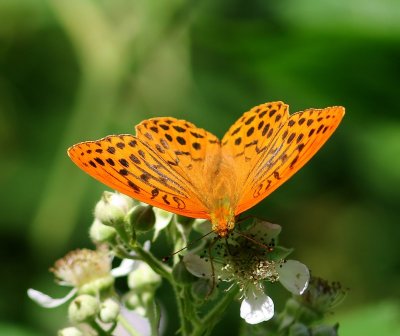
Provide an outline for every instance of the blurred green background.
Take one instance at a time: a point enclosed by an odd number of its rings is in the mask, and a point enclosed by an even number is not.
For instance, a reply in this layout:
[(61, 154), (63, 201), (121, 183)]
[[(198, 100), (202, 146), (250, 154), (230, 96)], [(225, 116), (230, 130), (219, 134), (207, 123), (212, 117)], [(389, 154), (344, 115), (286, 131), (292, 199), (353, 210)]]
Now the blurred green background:
[[(105, 188), (75, 167), (66, 156), (66, 147), (80, 141), (99, 138), (112, 133), (132, 133), (134, 125), (146, 118), (157, 116), (172, 116), (186, 119), (221, 136), (239, 116), (253, 106), (267, 101), (282, 100), (289, 104), (292, 112), (310, 107), (345, 106), (347, 113), (342, 124), (332, 138), (316, 157), (292, 179), (250, 212), (284, 226), (282, 244), (296, 248), (293, 257), (307, 264), (315, 275), (338, 281), (350, 289), (347, 299), (329, 319), (340, 322), (341, 335), (400, 335), (400, 255), (399, 251), (400, 149), (400, 2), (393, 0), (352, 1), (342, 0), (221, 1), (147, 0), (0, 0), (0, 82), (1, 210), (0, 243), (2, 272), (0, 290), (0, 335), (53, 335), (57, 329), (67, 325), (65, 307), (47, 311), (26, 299), (26, 288), (33, 287), (61, 297), (64, 293), (53, 282), (53, 276), (46, 271), (54, 261), (73, 248), (92, 247), (87, 235), (94, 205)], [(236, 336), (238, 328), (238, 306), (234, 305), (222, 322), (224, 330)], [(167, 335), (172, 335), (178, 326), (171, 312), (167, 317)], [(168, 288), (163, 289), (161, 296), (169, 312), (175, 308), (168, 307)]]

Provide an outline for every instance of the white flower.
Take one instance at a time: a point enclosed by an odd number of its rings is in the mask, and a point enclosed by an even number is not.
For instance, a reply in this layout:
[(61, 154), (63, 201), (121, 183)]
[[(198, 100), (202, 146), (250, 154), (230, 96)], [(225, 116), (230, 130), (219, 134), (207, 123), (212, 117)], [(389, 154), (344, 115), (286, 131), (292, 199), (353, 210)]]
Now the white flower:
[(57, 261), (52, 270), (60, 281), (59, 282), (60, 285), (73, 287), (71, 291), (63, 298), (53, 298), (41, 292), (31, 288), (27, 292), (29, 297), (38, 304), (45, 308), (55, 308), (65, 303), (75, 296), (78, 292), (83, 293), (91, 293), (113, 285), (114, 278), (118, 277), (127, 276), (137, 265), (136, 261), (129, 259), (123, 259), (120, 265), (116, 268), (111, 270), (111, 257), (108, 252), (102, 249), (94, 251), (92, 250), (82, 249), (69, 252), (64, 258)]
[(278, 270), (279, 278), (280, 282), (287, 290), (296, 295), (302, 295), (307, 288), (310, 278), (310, 274), (308, 268), (303, 264), (295, 260), (288, 260), (279, 266)]
[(56, 299), (49, 296), (41, 292), (31, 288), (29, 288), (27, 292), (27, 293), (30, 298), (41, 306), (45, 308), (54, 308), (59, 306), (70, 300), (73, 296), (74, 297), (77, 292), (76, 288), (72, 289), (65, 297)]
[(274, 313), (274, 304), (271, 298), (265, 294), (263, 290), (254, 286), (249, 286), (249, 287), (244, 294), (244, 298), (241, 305), (240, 311), (240, 315), (247, 323), (252, 324), (257, 324), (261, 322), (267, 321), (273, 317)]
[(209, 261), (210, 256), (203, 258), (192, 253), (186, 254), (183, 258), (183, 263), (190, 273), (198, 277), (208, 279), (213, 281), (217, 280), (229, 282), (233, 285), (238, 285), (241, 290), (243, 300), (241, 306), (240, 315), (247, 323), (254, 324), (269, 320), (274, 316), (274, 305), (272, 299), (264, 293), (264, 287), (266, 283), (279, 281), (287, 290), (296, 295), (301, 295), (307, 287), (310, 276), (308, 268), (303, 264), (294, 260), (271, 259), (271, 254), (276, 247), (276, 240), (281, 230), (281, 226), (258, 220), (252, 228), (235, 236), (236, 239), (229, 238), (224, 244), (216, 244), (213, 267)]

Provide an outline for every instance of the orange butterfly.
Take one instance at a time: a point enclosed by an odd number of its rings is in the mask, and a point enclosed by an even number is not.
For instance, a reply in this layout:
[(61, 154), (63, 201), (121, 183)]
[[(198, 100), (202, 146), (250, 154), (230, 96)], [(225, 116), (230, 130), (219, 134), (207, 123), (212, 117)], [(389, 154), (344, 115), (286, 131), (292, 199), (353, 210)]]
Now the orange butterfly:
[(288, 106), (282, 102), (271, 102), (254, 107), (233, 124), (221, 141), (214, 135), (186, 121), (168, 117), (147, 119), (136, 126), (136, 135), (112, 135), (99, 140), (79, 143), (68, 149), (68, 154), (74, 163), (91, 176), (110, 187), (136, 199), (171, 212), (189, 217), (211, 220), (213, 229), (221, 238), (234, 228), (236, 216), (258, 203), (291, 177), (296, 172), (315, 154), (333, 133), (344, 116), (345, 109), (339, 106), (322, 109), (309, 109), (289, 116)]

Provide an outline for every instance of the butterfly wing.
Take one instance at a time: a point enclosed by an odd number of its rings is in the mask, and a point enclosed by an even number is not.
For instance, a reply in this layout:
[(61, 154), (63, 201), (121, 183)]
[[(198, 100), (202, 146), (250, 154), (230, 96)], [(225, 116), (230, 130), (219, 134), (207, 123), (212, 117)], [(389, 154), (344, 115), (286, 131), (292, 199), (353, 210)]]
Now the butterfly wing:
[[(258, 128), (257, 124), (264, 120), (264, 124), (274, 125), (274, 131), (269, 138), (258, 132), (254, 139), (254, 148), (250, 153), (246, 148), (246, 143), (241, 149), (237, 147), (236, 152), (244, 151), (249, 158), (246, 173), (241, 175), (242, 179), (240, 183), (243, 185), (239, 200), (237, 204), (235, 214), (239, 214), (255, 205), (271, 193), (298, 171), (323, 145), (336, 129), (344, 115), (344, 107), (332, 107), (324, 109), (309, 109), (289, 116), (286, 104), (284, 110), (280, 109), (271, 117), (267, 112), (262, 118), (258, 116), (253, 119), (249, 116), (243, 120), (239, 119), (237, 127), (241, 125), (241, 133), (244, 137), (250, 130)], [(240, 162), (240, 168), (244, 165), (243, 158)], [(272, 104), (278, 107), (280, 102)], [(279, 110), (283, 115), (279, 117)], [(228, 132), (228, 137), (232, 136)], [(256, 113), (255, 109), (251, 110)]]
[(121, 135), (109, 136), (99, 140), (80, 143), (75, 145), (68, 149), (68, 154), (74, 163), (91, 176), (110, 187), (145, 203), (182, 215), (195, 218), (210, 218), (200, 191), (201, 186), (196, 183), (196, 178), (201, 175), (208, 165), (219, 160), (218, 151), (219, 143), (215, 136), (189, 123), (171, 118), (155, 118), (144, 121), (136, 127), (137, 136), (129, 135)]
[(221, 142), (222, 146), (222, 155), (228, 169), (223, 173), (230, 182), (235, 184), (231, 188), (231, 201), (234, 208), (237, 207), (246, 184), (252, 171), (257, 164), (263, 152), (267, 150), (269, 145), (281, 128), (286, 122), (288, 118), (287, 105), (282, 102), (278, 101), (256, 106), (246, 113), (234, 123), (226, 133)]

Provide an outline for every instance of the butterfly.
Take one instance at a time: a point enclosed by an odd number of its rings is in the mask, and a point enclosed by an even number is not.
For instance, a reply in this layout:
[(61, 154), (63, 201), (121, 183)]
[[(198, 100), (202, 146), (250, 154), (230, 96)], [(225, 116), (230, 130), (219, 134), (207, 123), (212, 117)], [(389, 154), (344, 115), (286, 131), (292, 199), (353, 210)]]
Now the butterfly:
[(345, 111), (343, 107), (337, 106), (320, 109), (309, 109), (289, 115), (287, 104), (278, 101), (259, 105), (246, 112), (230, 128), (221, 140), (211, 133), (188, 122), (170, 117), (153, 118), (143, 121), (136, 126), (136, 136), (127, 134), (108, 136), (99, 140), (78, 143), (68, 149), (68, 155), (77, 166), (97, 180), (114, 189), (133, 198), (168, 211), (188, 217), (207, 219), (211, 221), (213, 230), (221, 237), (226, 236), (234, 227), (236, 217), (265, 198), (297, 172), (322, 146), (333, 133), (343, 118)]

